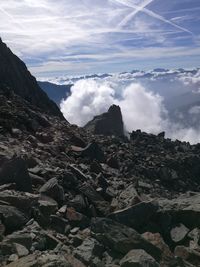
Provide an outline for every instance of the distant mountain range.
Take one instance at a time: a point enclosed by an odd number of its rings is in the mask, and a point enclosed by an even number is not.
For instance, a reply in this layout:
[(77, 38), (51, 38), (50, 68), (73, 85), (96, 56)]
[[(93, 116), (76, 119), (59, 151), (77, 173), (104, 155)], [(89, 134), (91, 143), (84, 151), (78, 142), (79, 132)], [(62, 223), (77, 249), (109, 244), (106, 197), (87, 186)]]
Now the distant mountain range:
[(72, 84), (66, 85), (58, 85), (50, 82), (40, 81), (39, 80), (38, 84), (42, 90), (46, 92), (46, 93), (49, 97), (52, 100), (59, 106), (62, 99), (67, 97), (70, 93), (70, 91)]

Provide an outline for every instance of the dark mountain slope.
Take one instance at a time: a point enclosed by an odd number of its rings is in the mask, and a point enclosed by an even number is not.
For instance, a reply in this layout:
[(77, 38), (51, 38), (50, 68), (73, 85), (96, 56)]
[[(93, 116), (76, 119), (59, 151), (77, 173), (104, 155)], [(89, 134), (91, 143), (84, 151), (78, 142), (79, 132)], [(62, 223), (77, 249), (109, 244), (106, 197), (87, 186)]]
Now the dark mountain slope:
[(45, 92), (44, 93), (38, 85), (36, 80), (30, 73), (27, 69), (26, 65), (15, 55), (12, 52), (0, 38), (0, 84), (5, 85), (9, 87), (18, 95), (25, 99), (25, 100), (38, 107), (45, 112), (54, 115), (58, 116), (63, 119), (63, 116), (59, 109), (54, 102), (49, 99)]

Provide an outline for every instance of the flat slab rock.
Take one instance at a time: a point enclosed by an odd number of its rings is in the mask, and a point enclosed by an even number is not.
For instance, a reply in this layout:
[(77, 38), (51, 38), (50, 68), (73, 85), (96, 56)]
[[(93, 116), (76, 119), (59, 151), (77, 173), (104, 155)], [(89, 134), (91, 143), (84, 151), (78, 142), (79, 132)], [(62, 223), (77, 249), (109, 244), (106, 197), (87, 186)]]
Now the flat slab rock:
[(111, 213), (108, 217), (118, 222), (134, 228), (135, 229), (137, 229), (141, 227), (148, 222), (151, 217), (157, 212), (158, 208), (158, 204), (154, 201), (149, 201), (151, 202), (142, 202), (127, 208)]
[(160, 259), (161, 257), (161, 250), (146, 240), (136, 231), (132, 228), (130, 228), (122, 224), (115, 222), (110, 219), (100, 218), (95, 218), (97, 219), (92, 219), (91, 226), (92, 235), (101, 243), (105, 246), (109, 247), (113, 250), (124, 255), (133, 249), (142, 249), (144, 250), (150, 255), (156, 259)]

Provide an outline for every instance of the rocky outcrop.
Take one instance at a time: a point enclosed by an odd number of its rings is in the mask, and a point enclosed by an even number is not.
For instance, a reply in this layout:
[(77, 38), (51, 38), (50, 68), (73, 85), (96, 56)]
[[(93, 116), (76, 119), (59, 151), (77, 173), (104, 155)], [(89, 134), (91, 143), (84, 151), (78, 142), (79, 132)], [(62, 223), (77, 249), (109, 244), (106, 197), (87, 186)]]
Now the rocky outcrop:
[(112, 105), (108, 110), (108, 112), (104, 113), (101, 115), (94, 117), (94, 119), (86, 124), (84, 128), (92, 133), (96, 134), (109, 135), (123, 136), (124, 134), (124, 129), (122, 116), (120, 107), (115, 105)]
[(46, 94), (38, 85), (36, 80), (30, 73), (27, 69), (26, 65), (15, 55), (12, 52), (0, 38), (0, 86), (6, 86), (10, 88), (16, 94), (20, 96), (33, 105), (38, 107), (44, 112), (63, 118), (62, 114), (57, 106), (54, 102), (50, 100)]

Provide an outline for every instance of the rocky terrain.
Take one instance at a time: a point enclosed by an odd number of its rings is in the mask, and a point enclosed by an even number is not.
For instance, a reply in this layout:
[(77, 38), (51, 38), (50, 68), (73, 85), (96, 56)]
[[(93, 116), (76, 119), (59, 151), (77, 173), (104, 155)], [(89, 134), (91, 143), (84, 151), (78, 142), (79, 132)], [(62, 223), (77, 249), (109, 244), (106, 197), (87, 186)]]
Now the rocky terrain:
[[(112, 106), (107, 113), (97, 117), (89, 123), (92, 127), (79, 128), (70, 124), (62, 118), (59, 111), (38, 105), (26, 96), (32, 93), (33, 88), (27, 84), (22, 84), (27, 94), (19, 93), (15, 86), (3, 78), (0, 82), (0, 266), (15, 267), (55, 267), (59, 266), (66, 267), (127, 267), (131, 266), (140, 267), (179, 267), (200, 266), (200, 146), (178, 141), (173, 142), (162, 133), (155, 135), (143, 133), (139, 130), (131, 133), (129, 139), (122, 134), (120, 107)], [(7, 70), (12, 73), (12, 79), (18, 81), (18, 64), (13, 70), (9, 66), (9, 62), (3, 59), (0, 63), (0, 69), (6, 76)], [(42, 94), (40, 98), (41, 103), (49, 102), (47, 96)], [(0, 48), (0, 56), (4, 55), (1, 51), (5, 49), (5, 45), (1, 43)], [(27, 70), (19, 75), (28, 75)], [(94, 130), (98, 124), (98, 135)], [(109, 125), (109, 131), (105, 130)]]

